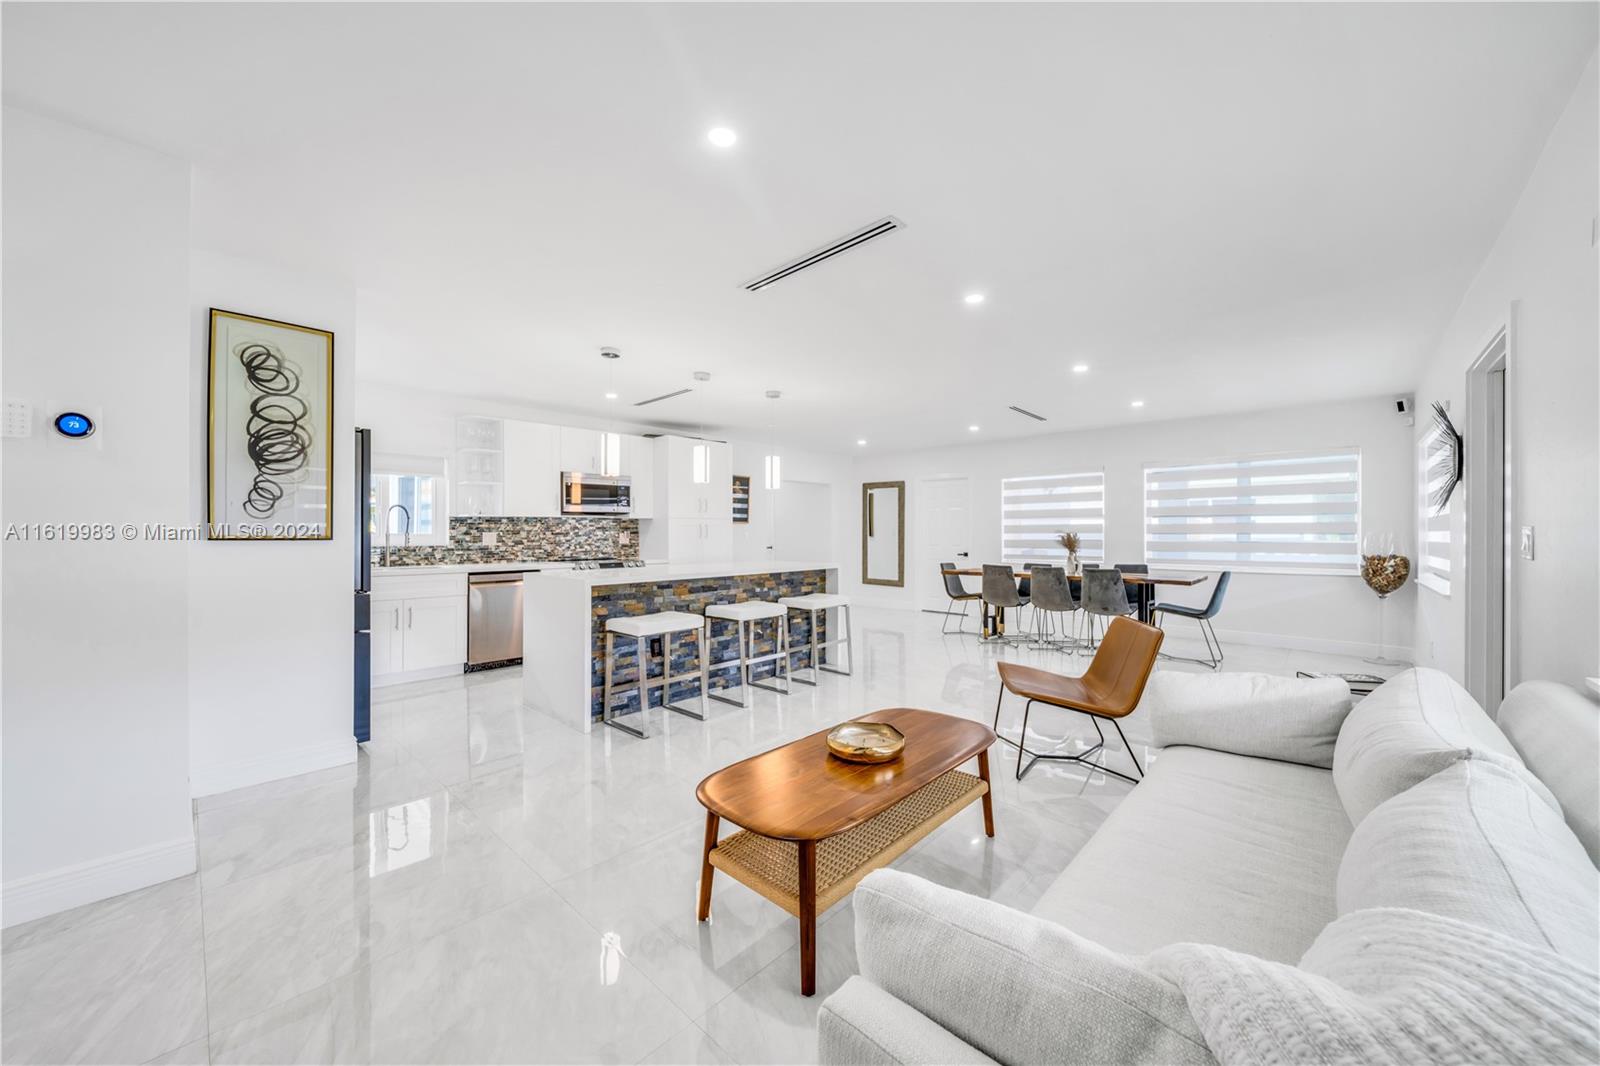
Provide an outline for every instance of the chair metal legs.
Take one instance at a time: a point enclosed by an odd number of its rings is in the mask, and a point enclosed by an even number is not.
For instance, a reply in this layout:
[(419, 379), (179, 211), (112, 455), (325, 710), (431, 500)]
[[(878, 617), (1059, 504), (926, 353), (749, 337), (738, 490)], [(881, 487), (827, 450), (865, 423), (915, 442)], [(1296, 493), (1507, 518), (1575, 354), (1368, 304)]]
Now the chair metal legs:
[[(1115, 717), (1110, 719), (1139, 776), (1137, 778), (1109, 768), (1093, 760), (1091, 756), (1104, 749), (1105, 737), (1099, 723), (1100, 716), (1076, 708), (1057, 707), (1064, 710), (1074, 710), (1086, 715), (1094, 725), (1099, 739), (1095, 745), (1078, 754), (1050, 753), (1037, 753), (1026, 748), (1026, 733), (1029, 717), (1034, 700), (1026, 700), (1019, 741), (1012, 741), (1000, 735), (998, 730), (1000, 711), (1006, 689), (1002, 684), (997, 701), (993, 728), (998, 739), (1018, 749), (1016, 779), (1020, 781), (1038, 761), (1068, 761), (1084, 763), (1096, 770), (1135, 784), (1143, 779), (1144, 770)], [(1026, 754), (1029, 758), (1025, 766), (1023, 759)]]
[[(1215, 670), (1219, 669), (1225, 659), (1220, 641), (1215, 632), (1213, 623), (1208, 618), (1196, 618), (1197, 623), (1206, 646), (1208, 658), (1204, 659), (1179, 656), (1161, 653), (1160, 657), (1168, 660), (1194, 663)], [(1153, 620), (1156, 627), (1164, 629), (1164, 612), (1157, 612), (1159, 620)]]
[[(970, 634), (975, 633), (964, 628), (968, 610), (971, 601), (964, 599), (961, 603), (961, 610), (958, 616), (953, 610), (945, 612), (944, 619), (941, 625), (941, 633), (947, 635), (954, 634)], [(950, 630), (949, 626), (951, 617), (957, 618), (955, 631)], [(952, 609), (957, 601), (952, 598), (950, 602)]]

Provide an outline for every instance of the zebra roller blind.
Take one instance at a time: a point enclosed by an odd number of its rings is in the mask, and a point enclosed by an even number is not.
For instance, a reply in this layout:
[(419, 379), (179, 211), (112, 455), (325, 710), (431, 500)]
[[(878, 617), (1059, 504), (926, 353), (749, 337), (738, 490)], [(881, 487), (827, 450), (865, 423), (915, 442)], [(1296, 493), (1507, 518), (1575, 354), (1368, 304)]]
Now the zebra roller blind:
[(1418, 461), (1417, 480), (1419, 500), (1418, 506), (1416, 578), (1419, 584), (1445, 595), (1450, 593), (1451, 571), (1451, 525), (1450, 502), (1437, 509), (1429, 499), (1446, 477), (1446, 470), (1434, 462), (1445, 447), (1444, 439), (1436, 427), (1426, 433), (1418, 443)]
[(1360, 455), (1357, 448), (1217, 461), (1185, 465), (1147, 465), (1145, 469), (1145, 558), (1152, 568), (1166, 568), (1338, 574), (1357, 574), (1359, 567), (1358, 535)]
[(1061, 533), (1074, 532), (1080, 535), (1079, 560), (1086, 565), (1098, 564), (1103, 558), (1104, 522), (1104, 471), (1082, 473), (1003, 478), (1001, 508), (1003, 562), (1013, 565), (1041, 562), (1063, 563), (1068, 555), (1059, 538)]

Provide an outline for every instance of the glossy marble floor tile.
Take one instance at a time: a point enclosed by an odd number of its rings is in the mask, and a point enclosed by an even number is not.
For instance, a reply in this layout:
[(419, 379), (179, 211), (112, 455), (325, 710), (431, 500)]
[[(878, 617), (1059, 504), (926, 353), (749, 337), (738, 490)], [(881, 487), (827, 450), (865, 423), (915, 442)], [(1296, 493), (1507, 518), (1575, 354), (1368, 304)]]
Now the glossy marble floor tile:
[[(940, 635), (938, 615), (858, 608), (856, 671), (783, 696), (756, 690), (749, 710), (713, 703), (704, 723), (652, 710), (648, 740), (601, 728), (589, 733), (522, 706), (520, 670), (510, 669), (378, 690), (373, 706), (374, 735), (355, 763), (198, 801), (199, 874), (7, 930), (0, 948), (5, 1062), (247, 1063), (502, 1062), (796, 1063), (814, 1061), (816, 1006), (855, 970), (853, 911), (848, 899), (820, 917), (818, 996), (799, 997), (797, 923), (751, 890), (717, 874), (710, 922), (694, 918), (704, 817), (693, 788), (710, 771), (875, 708), (914, 705), (993, 722), (1002, 658), (1076, 675), (1090, 660), (1057, 650), (983, 645), (970, 636)], [(1030, 908), (1133, 786), (1083, 764), (1040, 763), (1018, 782), (1013, 748), (1000, 744), (991, 753), (997, 837), (986, 838), (977, 809), (961, 813), (897, 861), (898, 868), (1020, 908)], [(1391, 672), (1340, 656), (1230, 645), (1224, 669), (1291, 674), (1297, 669)], [(1097, 738), (1085, 717), (1037, 708), (1029, 723), (1029, 746), (1079, 752)], [(1122, 726), (1142, 763), (1160, 758), (1137, 711)], [(1018, 736), (1021, 701), (1007, 701), (1001, 710), (1001, 735)], [(1174, 631), (1166, 646), (1180, 655), (1200, 655), (1200, 640)], [(1105, 765), (1125, 769), (1128, 757), (1113, 734)], [(1164, 661), (1157, 669), (1195, 671), (1196, 665)]]

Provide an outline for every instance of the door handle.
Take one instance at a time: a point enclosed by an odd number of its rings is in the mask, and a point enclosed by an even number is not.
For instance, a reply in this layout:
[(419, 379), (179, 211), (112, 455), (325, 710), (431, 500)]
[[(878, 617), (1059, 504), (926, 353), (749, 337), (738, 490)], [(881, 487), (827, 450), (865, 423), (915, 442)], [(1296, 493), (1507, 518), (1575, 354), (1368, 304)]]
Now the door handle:
[(956, 553), (957, 557), (965, 558), (969, 556), (968, 552), (963, 551)]
[(400, 614), (400, 610), (397, 606), (394, 610), (394, 629), (397, 630), (400, 628), (399, 618)]
[(412, 628), (412, 608), (408, 606), (406, 610), (407, 619), (406, 628), (408, 629)]

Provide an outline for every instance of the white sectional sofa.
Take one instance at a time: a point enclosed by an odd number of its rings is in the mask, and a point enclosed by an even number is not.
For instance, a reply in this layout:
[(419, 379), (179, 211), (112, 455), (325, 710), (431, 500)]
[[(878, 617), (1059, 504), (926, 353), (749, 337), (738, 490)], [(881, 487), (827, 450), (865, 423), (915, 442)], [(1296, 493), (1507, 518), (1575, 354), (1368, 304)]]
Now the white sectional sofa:
[(1571, 688), (1528, 682), (1509, 695), (1494, 722), (1446, 674), (1421, 669), (1404, 672), (1353, 706), (1341, 681), (1308, 682), (1254, 675), (1157, 674), (1143, 703), (1161, 751), (1148, 773), (1028, 914), (887, 869), (869, 876), (854, 895), (860, 972), (822, 1004), (818, 1024), (823, 1063), (1131, 1063), (1452, 1061), (1553, 1062), (1600, 1060), (1600, 707)]

